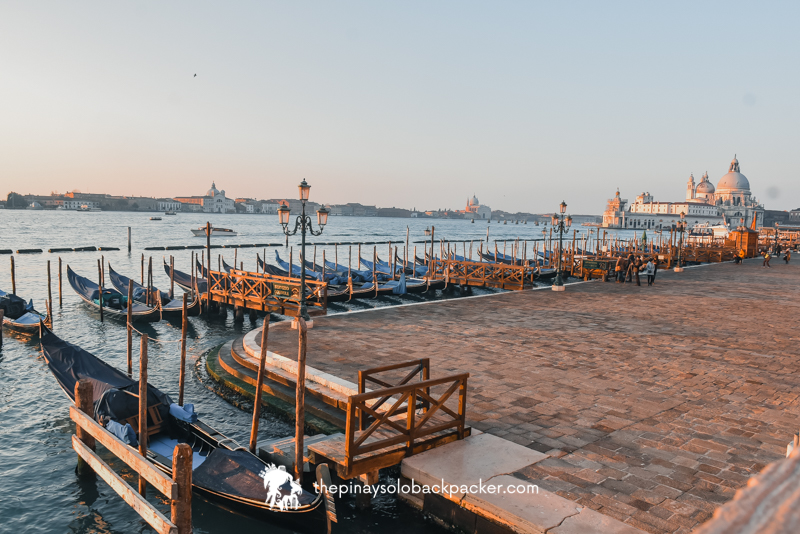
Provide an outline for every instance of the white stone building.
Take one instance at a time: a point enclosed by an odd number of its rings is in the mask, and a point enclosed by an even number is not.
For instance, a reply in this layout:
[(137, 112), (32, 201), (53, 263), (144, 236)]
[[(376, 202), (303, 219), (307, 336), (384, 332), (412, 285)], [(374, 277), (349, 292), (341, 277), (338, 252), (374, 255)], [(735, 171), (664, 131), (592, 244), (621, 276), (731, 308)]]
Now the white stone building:
[(492, 210), (489, 206), (481, 205), (475, 194), (471, 199), (468, 199), (467, 205), (464, 211), (465, 216), (485, 220), (491, 219)]
[(224, 190), (218, 191), (213, 181), (212, 186), (207, 192), (205, 196), (176, 197), (175, 200), (185, 204), (197, 205), (202, 207), (202, 212), (207, 213), (235, 213), (235, 200), (226, 197)]
[(757, 229), (762, 225), (764, 209), (751, 194), (747, 178), (739, 172), (738, 160), (734, 158), (729, 168), (729, 172), (720, 179), (716, 187), (709, 181), (707, 172), (697, 184), (692, 174), (687, 184), (686, 200), (682, 202), (656, 202), (649, 193), (641, 193), (629, 207), (627, 199), (622, 199), (618, 190), (613, 199), (609, 200), (607, 208), (603, 216), (603, 227), (636, 229), (641, 228), (653, 228), (657, 229), (673, 227), (680, 219), (680, 214), (684, 213), (688, 226), (705, 225), (711, 226), (725, 224), (732, 229), (741, 226), (751, 226), (755, 217)]

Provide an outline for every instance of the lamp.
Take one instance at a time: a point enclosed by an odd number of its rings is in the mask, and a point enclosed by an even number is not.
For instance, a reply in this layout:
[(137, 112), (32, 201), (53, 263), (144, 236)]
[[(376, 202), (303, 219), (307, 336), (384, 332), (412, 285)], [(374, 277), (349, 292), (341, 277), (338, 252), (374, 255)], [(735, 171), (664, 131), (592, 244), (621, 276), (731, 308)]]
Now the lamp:
[(278, 211), (280, 224), (285, 228), (288, 226), (290, 214), (290, 209), (286, 204), (281, 204), (277, 211)]
[(317, 210), (318, 223), (321, 229), (327, 224), (328, 215), (330, 211), (326, 207), (322, 207)]
[(554, 214), (554, 215), (551, 216), (551, 224), (554, 226), (558, 225), (559, 220), (558, 216)]
[(308, 201), (310, 188), (305, 179), (303, 179), (299, 186), (300, 195), (300, 199), (304, 202)]
[(560, 205), (560, 210), (561, 214), (564, 214), (567, 206), (565, 202), (563, 200), (562, 203)]
[(572, 219), (571, 215), (568, 215), (566, 219), (566, 227), (568, 228), (570, 227), (572, 223)]

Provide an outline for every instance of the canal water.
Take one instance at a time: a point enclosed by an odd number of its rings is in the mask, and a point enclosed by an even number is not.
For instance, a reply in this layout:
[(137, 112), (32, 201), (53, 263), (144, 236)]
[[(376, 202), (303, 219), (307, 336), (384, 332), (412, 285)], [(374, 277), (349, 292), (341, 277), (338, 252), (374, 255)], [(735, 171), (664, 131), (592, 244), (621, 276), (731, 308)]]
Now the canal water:
[[(169, 279), (161, 265), (163, 254), (174, 254), (176, 269), (190, 271), (190, 251), (143, 251), (144, 247), (203, 244), (206, 239), (193, 237), (191, 230), (210, 220), (213, 225), (238, 231), (237, 237), (212, 239), (215, 244), (285, 242), (276, 216), (179, 214), (151, 222), (149, 213), (103, 212), (95, 213), (0, 210), (0, 249), (42, 248), (42, 254), (15, 254), (17, 294), (43, 310), (47, 292), (47, 261), (51, 264), (55, 333), (82, 347), (119, 369), (125, 369), (126, 335), (125, 323), (113, 320), (100, 324), (98, 315), (81, 301), (66, 282), (66, 266), (93, 280), (98, 276), (97, 260), (102, 256), (118, 272), (139, 279), (142, 253), (153, 256), (155, 284), (163, 290), (169, 289)], [(36, 338), (17, 337), (6, 329), (0, 361), (0, 532), (102, 533), (152, 532), (150, 528), (103, 481), (85, 482), (75, 476), (76, 457), (70, 441), (75, 428), (68, 416), (69, 402), (46, 367)], [(202, 420), (243, 444), (248, 442), (251, 413), (224, 399), (204, 373), (204, 355), (208, 350), (257, 326), (249, 321), (235, 323), (230, 313), (227, 318), (190, 318), (186, 399), (196, 405)], [(504, 224), (455, 220), (331, 217), (322, 235), (308, 240), (320, 243), (405, 240), (407, 226), (411, 242), (425, 240), (424, 230), (435, 224), (435, 239), (475, 240), (485, 239), (488, 226), (490, 239), (541, 238), (543, 228), (530, 224)], [(340, 499), (338, 532), (359, 533), (443, 532), (421, 514), (388, 494), (375, 499), (372, 511), (356, 511), (352, 499)], [(136, 326), (155, 340), (149, 345), (149, 382), (177, 397), (180, 325), (178, 321)], [(231, 513), (195, 496), (193, 510), (195, 532), (287, 532), (275, 526)], [(293, 434), (292, 423), (266, 413), (261, 423), (259, 441)], [(331, 313), (346, 313), (351, 309), (398, 304), (422, 297), (387, 297), (354, 305), (333, 307)], [(120, 251), (47, 253), (48, 248), (81, 246), (118, 247)], [(11, 292), (10, 257), (0, 254), (0, 289)], [(255, 270), (257, 249), (238, 249), (237, 258), (246, 269)], [(63, 263), (63, 305), (58, 304), (58, 257)], [(320, 262), (323, 249), (332, 261), (336, 250), (332, 245), (317, 247), (317, 258)], [(169, 515), (168, 505), (151, 491), (147, 497)], [(268, 261), (273, 262), (275, 249), (287, 260), (288, 250), (282, 247), (266, 249)], [(227, 262), (233, 263), (233, 249), (214, 249), (212, 255), (223, 254)], [(132, 481), (130, 473), (105, 453), (104, 458)], [(127, 253), (127, 227), (132, 228), (133, 252)], [(338, 247), (339, 263), (347, 263), (346, 246)], [(387, 245), (376, 245), (382, 259), (387, 256)], [(289, 239), (297, 259), (298, 236)], [(361, 249), (365, 258), (371, 258), (371, 245)], [(309, 365), (314, 364), (313, 345), (308, 352)], [(417, 244), (420, 257), (424, 245)]]

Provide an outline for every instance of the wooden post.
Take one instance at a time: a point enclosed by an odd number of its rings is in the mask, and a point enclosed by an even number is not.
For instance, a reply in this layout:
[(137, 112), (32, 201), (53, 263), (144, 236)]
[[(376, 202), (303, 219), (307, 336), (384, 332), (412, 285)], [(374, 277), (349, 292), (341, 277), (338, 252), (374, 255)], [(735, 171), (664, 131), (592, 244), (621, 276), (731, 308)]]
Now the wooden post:
[(51, 277), (51, 269), (50, 260), (47, 260), (47, 273), (48, 295), (48, 299), (49, 305), (48, 314), (50, 318), (51, 324), (52, 326), (52, 300)]
[(316, 271), (316, 243), (313, 247), (312, 270)]
[(101, 282), (103, 286), (105, 285), (105, 281), (104, 277), (105, 273), (105, 264), (104, 257), (105, 256), (101, 255), (101, 262), (100, 260), (101, 268), (101, 272), (100, 274), (101, 278)]
[(335, 263), (338, 267), (338, 243), (335, 243)]
[(129, 377), (132, 377), (132, 324), (132, 316), (133, 294), (133, 281), (129, 279), (127, 307), (127, 373)]
[(16, 291), (15, 270), (15, 261), (13, 256), (10, 257), (11, 274), (12, 290), (12, 294), (16, 296)]
[[(155, 307), (156, 303), (154, 299), (157, 297), (153, 293), (153, 277), (152, 260), (152, 256), (150, 256), (148, 262), (148, 280), (147, 293), (150, 305)], [(158, 295), (159, 300), (161, 295)]]
[(185, 377), (186, 353), (186, 346), (188, 322), (187, 311), (187, 294), (183, 293), (182, 312), (182, 320), (181, 343), (180, 369), (179, 374), (179, 405), (183, 407), (184, 401)]
[[(93, 392), (93, 386), (90, 380), (85, 378), (80, 380), (75, 384), (74, 393), (76, 407), (93, 419), (94, 417)], [(76, 428), (76, 435), (80, 441), (93, 451), (96, 451), (95, 440), (88, 432), (78, 425)], [(91, 476), (95, 473), (82, 457), (79, 456), (76, 471), (79, 476)]]
[(306, 347), (307, 343), (307, 328), (305, 320), (297, 316), (299, 341), (297, 381), (296, 394), (296, 416), (295, 439), (295, 479), (302, 481), (304, 465), (304, 447), (303, 443), (304, 433), (304, 408), (305, 386)]
[(170, 298), (174, 300), (174, 257), (172, 254), (170, 257)]
[(377, 249), (375, 245), (373, 248), (373, 267), (372, 271), (373, 277), (373, 281), (375, 292), (375, 298), (379, 297), (378, 296), (378, 285), (376, 268), (377, 256)]
[(434, 239), (435, 227), (431, 225), (431, 255), (428, 261), (429, 271), (430, 269), (430, 263), (433, 259), (434, 253)]
[(255, 393), (254, 410), (251, 428), (250, 445), (250, 451), (256, 455), (257, 437), (261, 407), (262, 390), (266, 361), (268, 334), (270, 317), (268, 312), (262, 324), (262, 330), (260, 354), (260, 358)]
[(4, 314), (4, 310), (0, 308), (0, 348), (2, 348), (3, 342), (3, 328)]
[(288, 275), (291, 279), (292, 276), (293, 266), (293, 248), (291, 247), (290, 246), (289, 257)]
[(59, 308), (63, 308), (62, 289), (62, 261), (60, 255), (59, 258), (59, 267), (58, 278), (59, 300)]
[[(143, 457), (147, 457), (147, 379), (147, 371), (148, 357), (147, 352), (148, 334), (144, 333), (141, 339), (140, 365), (139, 382), (139, 452)], [(144, 497), (146, 493), (146, 481), (140, 474), (139, 481), (139, 493)]]
[(127, 249), (130, 254), (131, 250), (131, 226), (127, 227), (128, 241)]
[(235, 270), (238, 264), (238, 249), (234, 249), (234, 260), (233, 265)]
[(207, 300), (206, 305), (207, 313), (210, 313), (211, 307), (211, 279), (210, 275), (211, 255), (211, 237), (212, 229), (210, 223), (211, 222), (207, 222), (206, 228), (207, 240), (207, 265), (208, 265), (206, 281), (207, 282), (206, 297)]
[(143, 252), (141, 255), (141, 285), (144, 286), (145, 284), (144, 273), (145, 257)]
[(99, 295), (100, 317), (101, 323), (104, 322), (103, 303), (104, 299), (103, 298), (103, 284), (101, 266), (99, 258), (97, 261), (98, 271), (99, 291)]
[(177, 528), (177, 534), (191, 534), (192, 530), (192, 508), (191, 504), (192, 498), (192, 478), (193, 452), (191, 446), (186, 443), (179, 443), (174, 449), (173, 455), (172, 474), (172, 480), (178, 485), (178, 498), (171, 501), (171, 521)]

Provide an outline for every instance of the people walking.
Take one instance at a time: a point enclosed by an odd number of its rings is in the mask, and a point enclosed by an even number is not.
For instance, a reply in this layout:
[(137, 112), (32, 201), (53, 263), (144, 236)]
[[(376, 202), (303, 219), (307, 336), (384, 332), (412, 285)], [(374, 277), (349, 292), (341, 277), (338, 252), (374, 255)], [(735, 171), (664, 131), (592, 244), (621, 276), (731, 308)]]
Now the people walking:
[(635, 260), (634, 265), (634, 272), (636, 284), (638, 286), (640, 286), (640, 271), (642, 268), (642, 262), (641, 257), (637, 257)]
[(629, 283), (633, 281), (633, 274), (635, 267), (635, 262), (633, 254), (629, 254), (627, 259), (626, 280)]
[(624, 283), (623, 264), (623, 260), (621, 256), (617, 258), (615, 269), (615, 275), (617, 279), (616, 283)]
[(783, 258), (785, 262), (788, 266), (790, 259), (790, 251), (787, 247), (787, 249)]
[(652, 286), (654, 277), (654, 265), (652, 261), (653, 260), (648, 260), (648, 261), (645, 267), (645, 271), (647, 276), (647, 284), (648, 286)]
[(650, 285), (654, 285), (655, 280), (658, 269), (658, 258), (654, 255), (651, 260), (653, 265), (652, 282)]
[(762, 254), (764, 259), (763, 262), (762, 267), (770, 268), (770, 264), (769, 264), (771, 257), (769, 252), (765, 250)]

